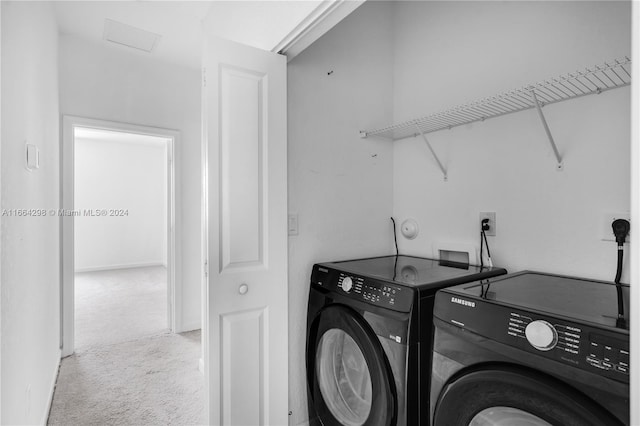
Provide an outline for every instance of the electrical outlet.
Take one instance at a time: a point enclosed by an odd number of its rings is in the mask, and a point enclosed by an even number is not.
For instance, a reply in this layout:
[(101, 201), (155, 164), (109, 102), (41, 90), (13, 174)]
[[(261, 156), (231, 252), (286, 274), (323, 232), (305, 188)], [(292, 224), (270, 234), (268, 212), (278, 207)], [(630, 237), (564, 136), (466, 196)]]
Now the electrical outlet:
[(482, 229), (482, 222), (485, 218), (489, 220), (488, 225), (489, 225), (489, 229), (484, 232), (488, 236), (495, 236), (496, 234), (496, 213), (494, 212), (480, 212), (479, 229)]
[[(600, 231), (600, 237), (602, 241), (608, 241), (615, 242), (615, 237), (613, 233), (612, 226), (612, 222), (617, 219), (627, 219), (630, 223), (630, 213), (626, 212), (608, 212), (602, 214), (599, 227)], [(633, 226), (631, 226), (629, 234), (626, 239), (626, 243), (630, 243), (630, 236), (633, 231)]]

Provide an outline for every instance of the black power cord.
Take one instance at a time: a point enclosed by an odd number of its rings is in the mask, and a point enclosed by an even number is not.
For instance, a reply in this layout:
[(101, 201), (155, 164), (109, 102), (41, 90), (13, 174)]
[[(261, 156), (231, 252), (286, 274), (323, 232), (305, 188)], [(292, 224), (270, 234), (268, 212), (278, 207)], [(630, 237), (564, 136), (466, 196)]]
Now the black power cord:
[(391, 220), (393, 224), (393, 229), (395, 246), (396, 250), (396, 257), (399, 256), (399, 253), (397, 239), (396, 225), (395, 221), (393, 217), (390, 217)]
[(399, 254), (397, 239), (396, 225), (395, 221), (393, 217), (390, 217), (391, 220), (393, 224), (394, 241), (395, 243), (396, 253), (394, 265), (394, 274), (392, 280), (395, 281), (397, 276), (397, 266), (398, 262)]
[(483, 253), (483, 232), (481, 228), (480, 235), (480, 267), (482, 270), (484, 266)]
[(620, 283), (623, 265), (624, 244), (628, 235), (630, 228), (630, 222), (624, 219), (617, 219), (613, 221), (612, 226), (613, 234), (615, 235), (618, 249), (617, 272), (614, 281), (616, 285), (618, 308), (618, 317), (616, 321), (616, 327), (626, 329), (626, 322), (624, 318), (624, 303), (622, 291), (622, 287)]
[(488, 241), (486, 234), (486, 231), (490, 230), (489, 219), (484, 218), (481, 222), (480, 243), (480, 265), (482, 269), (484, 267), (483, 252), (483, 246), (486, 245), (488, 261), (489, 261), (489, 267), (493, 267)]

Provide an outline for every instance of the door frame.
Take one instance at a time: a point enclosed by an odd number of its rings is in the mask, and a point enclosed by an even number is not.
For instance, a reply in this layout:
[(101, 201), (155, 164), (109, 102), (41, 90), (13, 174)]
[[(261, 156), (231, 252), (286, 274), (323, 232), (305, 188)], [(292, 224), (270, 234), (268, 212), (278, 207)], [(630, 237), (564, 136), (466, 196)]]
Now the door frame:
[[(79, 127), (160, 137), (168, 139), (167, 154), (168, 159), (167, 172), (167, 296), (168, 327), (172, 333), (181, 331), (182, 307), (182, 286), (179, 277), (180, 260), (181, 222), (179, 211), (176, 207), (179, 203), (179, 195), (176, 191), (179, 162), (176, 157), (176, 145), (179, 144), (180, 132), (175, 130), (68, 115), (63, 115), (60, 163), (61, 179), (60, 204), (63, 211), (74, 211), (74, 187), (75, 145), (74, 128)], [(74, 215), (59, 215), (61, 254), (60, 268), (61, 280), (60, 313), (61, 317), (61, 342), (62, 356), (66, 357), (74, 353), (75, 335), (75, 317), (74, 308), (75, 296)]]

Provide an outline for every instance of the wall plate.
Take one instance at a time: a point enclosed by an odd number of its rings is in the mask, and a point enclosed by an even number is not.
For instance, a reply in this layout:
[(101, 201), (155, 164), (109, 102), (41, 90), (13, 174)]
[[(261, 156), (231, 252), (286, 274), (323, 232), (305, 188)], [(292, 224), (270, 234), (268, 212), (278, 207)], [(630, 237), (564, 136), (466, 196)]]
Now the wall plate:
[(463, 255), (469, 263), (475, 265), (479, 265), (479, 254), (478, 249), (474, 243), (443, 241), (437, 241), (432, 244), (432, 257), (435, 259), (457, 261), (461, 261)]
[(489, 219), (489, 230), (485, 231), (485, 235), (490, 236), (495, 236), (496, 234), (496, 213), (494, 212), (481, 212), (479, 215), (479, 231), (481, 228), (483, 219)]
[(288, 235), (292, 236), (293, 235), (298, 235), (299, 230), (298, 229), (298, 214), (296, 213), (288, 213)]
[[(615, 242), (615, 237), (613, 233), (612, 226), (612, 222), (617, 219), (625, 219), (630, 222), (630, 212), (606, 212), (601, 215), (599, 227), (600, 239), (603, 241), (608, 241)], [(626, 243), (630, 243), (630, 236), (633, 231), (633, 224), (631, 224), (630, 230), (629, 234), (626, 239)]]
[(40, 164), (39, 154), (39, 150), (37, 146), (33, 144), (25, 143), (25, 164), (27, 169), (31, 171), (39, 168)]

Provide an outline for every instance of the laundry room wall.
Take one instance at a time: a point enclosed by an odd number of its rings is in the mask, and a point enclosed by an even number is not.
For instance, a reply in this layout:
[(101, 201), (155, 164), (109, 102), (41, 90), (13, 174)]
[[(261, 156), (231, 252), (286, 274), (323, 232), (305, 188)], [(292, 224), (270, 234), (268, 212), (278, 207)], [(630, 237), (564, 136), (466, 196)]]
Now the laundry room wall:
[(392, 146), (385, 142), (359, 139), (358, 130), (392, 119), (392, 67), (389, 59), (392, 55), (391, 3), (368, 1), (288, 64), (288, 158), (289, 212), (298, 214), (299, 233), (289, 237), (289, 311), (290, 369), (289, 374), (290, 424), (304, 424), (308, 422), (305, 358), (306, 310), (312, 264), (317, 262), (388, 254), (392, 253), (393, 239), (390, 217), (392, 210)]
[[(1, 355), (1, 425), (45, 424), (57, 374), (60, 357), (60, 312), (59, 308), (60, 282), (60, 243), (59, 218), (49, 210), (58, 210), (60, 191), (57, 56), (58, 47), (56, 22), (50, 2), (2, 2), (1, 39), (2, 94), (1, 165), (1, 246)], [(25, 166), (25, 143), (37, 145), (40, 152), (40, 168), (30, 171)]]
[[(615, 242), (602, 240), (603, 216), (608, 212), (630, 212), (630, 91), (627, 87), (544, 107), (543, 111), (564, 161), (564, 171), (555, 171), (556, 161), (537, 113), (531, 110), (427, 135), (448, 171), (447, 183), (421, 138), (411, 138), (394, 142), (394, 215), (400, 220), (413, 217), (419, 223), (420, 235), (414, 240), (399, 239), (400, 252), (431, 257), (436, 242), (473, 243), (479, 250), (479, 212), (496, 212), (496, 236), (488, 238), (494, 263), (513, 271), (528, 269), (609, 280), (615, 277), (617, 252)], [(630, 55), (630, 2), (396, 2), (394, 19), (394, 123), (415, 118), (608, 61)], [(622, 280), (628, 282), (629, 259), (628, 255)], [(379, 122), (377, 128), (391, 123)]]
[(176, 148), (175, 161), (178, 167), (176, 179), (176, 206), (182, 226), (182, 237), (176, 248), (177, 276), (183, 288), (182, 309), (183, 317), (177, 319), (180, 331), (199, 329), (201, 325), (201, 243), (200, 238), (201, 154), (201, 138), (200, 71), (156, 60), (143, 53), (132, 52), (124, 47), (111, 46), (85, 41), (69, 35), (60, 35), (60, 109), (62, 114), (156, 127), (167, 128), (180, 131), (180, 140)]
[(75, 218), (75, 272), (158, 265), (166, 265), (167, 225), (167, 142), (155, 142), (116, 141), (108, 139), (75, 139), (75, 187), (74, 208), (80, 211), (106, 209), (123, 210), (122, 214), (98, 216), (81, 215)]

